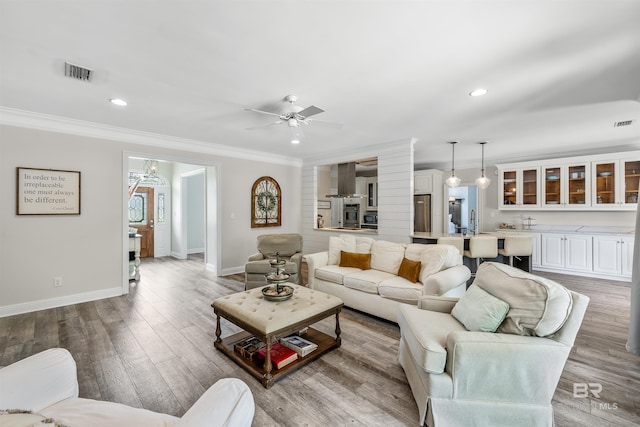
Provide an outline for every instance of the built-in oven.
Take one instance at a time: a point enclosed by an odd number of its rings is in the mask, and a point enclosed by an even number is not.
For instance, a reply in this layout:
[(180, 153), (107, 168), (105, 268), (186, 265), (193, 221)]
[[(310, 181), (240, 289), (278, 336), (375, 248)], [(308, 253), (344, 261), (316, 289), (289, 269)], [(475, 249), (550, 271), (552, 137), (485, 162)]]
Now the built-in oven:
[(360, 221), (359, 217), (360, 211), (360, 204), (350, 203), (345, 203), (343, 210), (343, 226), (350, 228), (360, 228)]

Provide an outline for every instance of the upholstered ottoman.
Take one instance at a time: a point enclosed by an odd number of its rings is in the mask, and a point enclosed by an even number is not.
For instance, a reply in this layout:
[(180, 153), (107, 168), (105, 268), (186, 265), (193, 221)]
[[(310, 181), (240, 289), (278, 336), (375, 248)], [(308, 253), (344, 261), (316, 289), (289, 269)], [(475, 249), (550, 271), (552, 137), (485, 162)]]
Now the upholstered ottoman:
[[(217, 317), (215, 347), (220, 350), (261, 381), (267, 389), (280, 377), (314, 360), (323, 354), (341, 345), (339, 315), (343, 305), (342, 301), (335, 296), (294, 284), (288, 284), (294, 288), (294, 295), (286, 301), (274, 302), (264, 299), (260, 288), (253, 289), (219, 298), (211, 304)], [(318, 345), (315, 351), (280, 369), (273, 369), (271, 363), (271, 346), (281, 338), (304, 330), (304, 338)], [(252, 335), (265, 342), (266, 352), (264, 362), (246, 359), (234, 351), (234, 344)], [(335, 338), (308, 326), (335, 314), (336, 323)], [(223, 318), (245, 330), (222, 340), (221, 335), (221, 318)]]

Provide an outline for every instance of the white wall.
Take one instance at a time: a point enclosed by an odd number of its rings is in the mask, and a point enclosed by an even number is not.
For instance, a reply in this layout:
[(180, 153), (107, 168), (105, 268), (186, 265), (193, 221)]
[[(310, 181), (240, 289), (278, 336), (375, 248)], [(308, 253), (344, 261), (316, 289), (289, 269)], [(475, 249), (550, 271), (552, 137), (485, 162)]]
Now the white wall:
[(204, 172), (187, 177), (187, 251), (189, 254), (194, 253), (200, 253), (205, 251), (205, 204), (206, 200), (205, 191), (205, 176)]
[[(217, 274), (223, 275), (243, 270), (246, 258), (256, 250), (256, 235), (264, 233), (301, 232), (301, 167), (175, 150), (104, 139), (2, 125), (0, 129), (0, 203), (0, 316), (121, 294), (123, 285), (126, 236), (123, 205), (125, 188), (123, 181), (125, 174), (123, 156), (127, 153), (136, 153), (143, 157), (205, 165), (219, 165), (218, 178), (211, 178), (214, 184), (219, 179), (219, 206), (213, 206), (219, 212), (221, 259)], [(62, 169), (82, 172), (81, 216), (17, 216), (15, 204), (16, 192), (16, 168), (21, 167)], [(283, 195), (283, 226), (264, 229), (250, 229), (251, 186), (262, 175), (270, 175), (279, 182)], [(53, 277), (63, 277), (63, 287), (53, 288)], [(217, 224), (217, 214), (212, 224)]]

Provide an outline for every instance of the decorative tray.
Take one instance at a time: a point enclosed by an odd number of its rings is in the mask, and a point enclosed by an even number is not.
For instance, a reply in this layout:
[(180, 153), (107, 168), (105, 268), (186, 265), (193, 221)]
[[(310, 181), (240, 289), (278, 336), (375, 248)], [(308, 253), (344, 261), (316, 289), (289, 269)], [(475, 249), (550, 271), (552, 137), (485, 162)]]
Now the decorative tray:
[(278, 286), (267, 286), (262, 289), (262, 293), (264, 298), (269, 301), (284, 301), (288, 299), (292, 296), (294, 292), (294, 288), (290, 286), (286, 285), (280, 285)]

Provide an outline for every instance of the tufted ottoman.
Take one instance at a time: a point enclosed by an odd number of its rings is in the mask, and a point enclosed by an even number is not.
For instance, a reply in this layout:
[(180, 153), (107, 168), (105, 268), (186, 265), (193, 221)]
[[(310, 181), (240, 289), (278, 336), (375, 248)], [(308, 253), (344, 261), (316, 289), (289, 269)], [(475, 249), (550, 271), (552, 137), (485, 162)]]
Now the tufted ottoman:
[[(224, 353), (262, 382), (266, 388), (271, 387), (276, 380), (316, 359), (325, 353), (341, 345), (339, 321), (339, 314), (343, 305), (342, 301), (334, 296), (298, 285), (290, 284), (295, 290), (293, 295), (289, 300), (278, 302), (271, 302), (264, 299), (260, 288), (253, 289), (219, 298), (212, 303), (216, 317), (216, 336), (215, 347)], [(315, 351), (280, 369), (272, 368), (270, 357), (270, 346), (281, 338), (307, 328), (304, 338), (319, 345)], [(233, 344), (251, 335), (261, 339), (266, 345), (266, 361), (262, 362), (245, 358), (234, 352)], [(335, 314), (336, 322), (335, 338), (308, 326)], [(221, 340), (221, 317), (245, 330)]]

